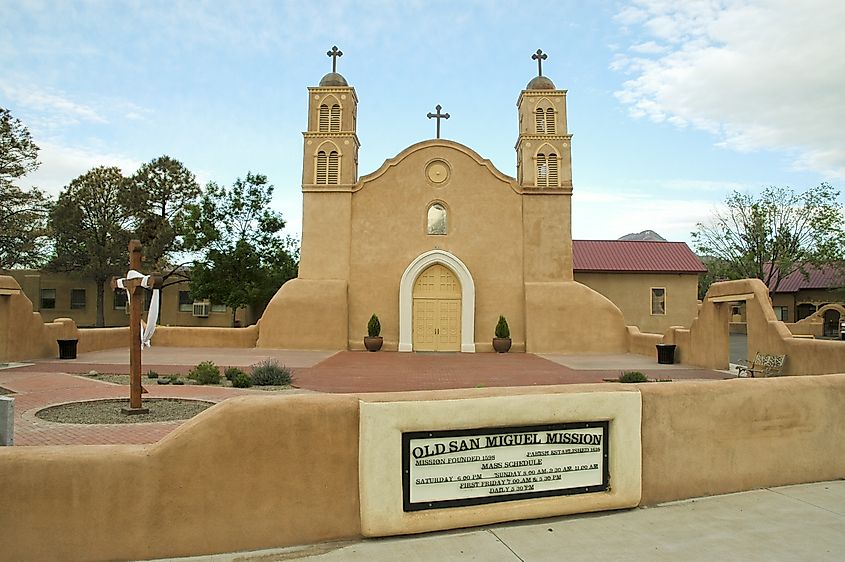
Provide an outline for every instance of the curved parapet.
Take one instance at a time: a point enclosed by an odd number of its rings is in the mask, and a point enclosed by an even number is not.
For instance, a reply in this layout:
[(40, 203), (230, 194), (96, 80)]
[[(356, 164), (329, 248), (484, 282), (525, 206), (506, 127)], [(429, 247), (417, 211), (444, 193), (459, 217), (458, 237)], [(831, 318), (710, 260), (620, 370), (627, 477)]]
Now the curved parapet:
[(328, 349), (347, 349), (347, 323), (348, 319), (347, 282), (342, 280), (318, 280), (297, 278), (286, 282), (279, 290), (269, 303), (258, 325), (258, 335), (256, 347), (263, 348), (303, 349), (309, 350)]
[(525, 283), (526, 315), (526, 351), (537, 353), (625, 353), (628, 349), (628, 333), (622, 312), (609, 299), (577, 281), (546, 283)]

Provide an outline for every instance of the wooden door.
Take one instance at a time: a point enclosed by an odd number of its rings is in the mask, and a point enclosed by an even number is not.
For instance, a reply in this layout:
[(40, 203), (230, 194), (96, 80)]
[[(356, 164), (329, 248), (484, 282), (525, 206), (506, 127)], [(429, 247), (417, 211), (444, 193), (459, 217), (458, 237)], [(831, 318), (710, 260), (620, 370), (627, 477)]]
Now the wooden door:
[(451, 270), (440, 264), (435, 264), (423, 271), (415, 283), (413, 295), (413, 348), (417, 351), (459, 351), (461, 336), (461, 290), (459, 282)]

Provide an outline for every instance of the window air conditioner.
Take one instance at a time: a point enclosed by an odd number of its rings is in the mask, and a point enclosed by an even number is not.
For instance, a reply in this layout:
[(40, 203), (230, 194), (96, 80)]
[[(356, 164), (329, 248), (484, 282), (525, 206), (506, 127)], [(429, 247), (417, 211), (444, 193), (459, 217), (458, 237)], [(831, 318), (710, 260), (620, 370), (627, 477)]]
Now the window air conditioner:
[(193, 317), (200, 317), (204, 318), (209, 316), (210, 303), (206, 302), (193, 302)]

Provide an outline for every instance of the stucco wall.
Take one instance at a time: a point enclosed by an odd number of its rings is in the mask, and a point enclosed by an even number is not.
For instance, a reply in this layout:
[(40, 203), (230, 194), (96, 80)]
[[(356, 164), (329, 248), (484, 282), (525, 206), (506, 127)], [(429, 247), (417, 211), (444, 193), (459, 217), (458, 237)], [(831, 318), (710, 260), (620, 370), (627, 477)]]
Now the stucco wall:
[[(301, 395), (233, 398), (215, 406), (190, 421), (157, 444), (149, 446), (0, 447), (0, 480), (3, 484), (3, 508), (0, 512), (0, 531), (4, 560), (98, 560), (172, 557), (265, 548), (361, 536), (359, 489), (359, 397)], [(844, 374), (814, 377), (620, 385), (616, 383), (551, 387), (481, 389), (365, 395), (368, 402), (409, 402), (419, 408), (421, 401), (481, 399), (478, 405), (492, 397), (531, 395), (553, 403), (556, 395), (592, 393), (642, 393), (642, 498), (639, 505), (771, 486), (845, 478), (845, 460), (840, 445), (845, 439), (845, 378)], [(522, 424), (531, 413), (520, 407), (511, 412), (501, 407), (495, 425), (508, 426), (511, 416)], [(524, 502), (510, 502), (499, 509), (512, 512), (511, 520), (525, 517)], [(597, 413), (584, 406), (576, 417), (590, 418)]]
[(774, 486), (845, 478), (845, 459), (841, 445), (845, 440), (845, 374), (814, 377), (732, 380), (716, 382), (680, 382), (639, 385), (643, 401), (643, 505), (650, 505), (667, 501)]
[[(32, 311), (32, 303), (23, 292), (0, 296), (0, 362), (17, 361), (41, 357), (54, 357), (58, 355), (57, 339), (69, 339), (74, 337), (76, 329), (72, 321), (65, 319), (45, 324), (40, 314)], [(9, 276), (0, 276), (0, 286), (10, 292), (18, 291), (20, 287), (16, 280)]]
[(340, 396), (274, 396), (231, 399), (210, 408), (153, 446), (0, 447), (0, 480), (3, 484), (3, 507), (0, 511), (1, 558), (8, 560), (112, 560), (161, 558), (299, 544), (360, 535), (358, 488), (358, 406), (356, 398)]
[[(698, 276), (694, 274), (660, 274), (638, 273), (591, 273), (575, 272), (575, 280), (586, 285), (607, 297), (622, 311), (626, 324), (638, 327), (642, 332), (661, 334), (672, 326), (689, 327), (697, 312), (697, 304)], [(665, 315), (651, 315), (651, 288), (665, 288)]]

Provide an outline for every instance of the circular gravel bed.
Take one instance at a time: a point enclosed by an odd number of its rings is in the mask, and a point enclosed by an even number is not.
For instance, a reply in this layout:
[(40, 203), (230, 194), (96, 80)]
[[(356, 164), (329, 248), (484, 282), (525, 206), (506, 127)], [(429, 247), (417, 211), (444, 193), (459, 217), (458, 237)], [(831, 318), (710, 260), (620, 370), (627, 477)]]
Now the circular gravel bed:
[(116, 424), (158, 422), (188, 419), (203, 411), (215, 403), (205, 401), (178, 399), (156, 399), (143, 399), (143, 407), (148, 408), (150, 413), (128, 415), (121, 412), (121, 408), (129, 406), (129, 401), (125, 399), (112, 399), (76, 402), (48, 407), (36, 412), (36, 417), (52, 422), (82, 424)]

